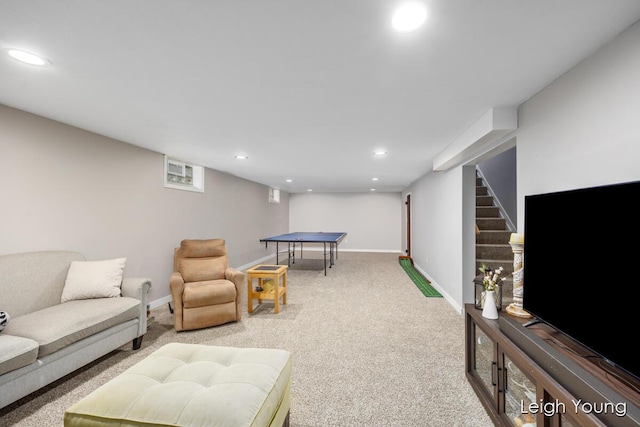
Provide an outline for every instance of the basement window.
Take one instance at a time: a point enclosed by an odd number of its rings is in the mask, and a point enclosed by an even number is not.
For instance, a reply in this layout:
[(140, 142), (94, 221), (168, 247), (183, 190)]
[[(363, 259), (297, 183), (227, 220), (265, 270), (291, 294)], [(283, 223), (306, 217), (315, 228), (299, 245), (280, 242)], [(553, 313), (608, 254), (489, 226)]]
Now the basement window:
[(273, 188), (269, 188), (269, 197), (268, 199), (269, 203), (277, 204), (280, 203), (280, 190), (278, 189)]
[(164, 155), (164, 187), (169, 188), (204, 193), (204, 167), (196, 165)]

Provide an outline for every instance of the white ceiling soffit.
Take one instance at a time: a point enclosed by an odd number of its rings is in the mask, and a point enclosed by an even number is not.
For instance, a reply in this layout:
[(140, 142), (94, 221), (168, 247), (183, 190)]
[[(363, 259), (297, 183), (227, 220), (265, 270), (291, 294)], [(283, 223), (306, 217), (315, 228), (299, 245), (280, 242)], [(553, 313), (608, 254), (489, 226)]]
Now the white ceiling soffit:
[(433, 160), (433, 171), (445, 171), (471, 159), (494, 147), (494, 145), (506, 136), (517, 129), (518, 121), (518, 115), (516, 108), (493, 108), (486, 112), (482, 117), (466, 130)]

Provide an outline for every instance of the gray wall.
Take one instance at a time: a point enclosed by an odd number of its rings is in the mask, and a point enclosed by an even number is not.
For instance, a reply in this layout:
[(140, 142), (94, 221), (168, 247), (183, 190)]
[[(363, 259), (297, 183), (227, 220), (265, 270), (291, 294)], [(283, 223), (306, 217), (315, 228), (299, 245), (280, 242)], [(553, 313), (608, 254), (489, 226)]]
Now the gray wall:
[[(530, 194), (640, 180), (640, 21), (620, 36), (609, 46), (589, 58), (569, 73), (558, 79), (521, 107), (519, 113), (520, 130), (517, 138), (518, 192), (518, 229), (524, 231), (524, 197)], [(568, 223), (568, 232), (581, 232)]]
[[(269, 256), (259, 238), (284, 232), (323, 227), (341, 229), (350, 233), (349, 247), (355, 250), (394, 250), (406, 247), (404, 214), (402, 206), (395, 213), (395, 197), (400, 207), (408, 192), (412, 197), (412, 259), (457, 311), (473, 299), (474, 256), (474, 165), (458, 166), (446, 172), (427, 172), (400, 195), (382, 194), (366, 199), (364, 194), (308, 196), (281, 194), (281, 204), (267, 204), (267, 187), (207, 169), (204, 194), (165, 189), (162, 185), (162, 155), (0, 105), (0, 186), (3, 206), (0, 210), (0, 254), (34, 250), (67, 249), (82, 251), (90, 259), (127, 256), (127, 275), (150, 277), (153, 282), (151, 301), (163, 301), (167, 298), (173, 248), (184, 238), (224, 237), (228, 241), (231, 266), (242, 266)], [(517, 191), (518, 229), (522, 233), (524, 196), (530, 194), (640, 179), (640, 126), (636, 123), (640, 113), (640, 24), (636, 24), (619, 37), (519, 107), (519, 129), (514, 136), (517, 141)], [(385, 231), (384, 241), (370, 240), (381, 229)], [(311, 223), (328, 215), (325, 223)], [(365, 210), (368, 215), (363, 223), (359, 218)], [(393, 227), (396, 214), (401, 225)], [(366, 209), (356, 209), (362, 200)]]
[(517, 227), (517, 188), (516, 183), (517, 179), (516, 162), (516, 148), (512, 148), (477, 165), (486, 181), (486, 183), (502, 208), (507, 219)]
[[(461, 264), (463, 247), (462, 242), (463, 235), (462, 220), (463, 205), (462, 190), (464, 186), (465, 175), (463, 168), (456, 168), (446, 172), (429, 172), (411, 185), (407, 192), (411, 194), (411, 257), (416, 267), (422, 272), (453, 306), (460, 310), (460, 302), (463, 298), (462, 293), (463, 270)], [(406, 228), (406, 221), (402, 222)]]
[[(610, 43), (548, 86), (519, 107), (519, 127), (515, 134), (517, 151), (517, 190), (518, 232), (524, 232), (524, 196), (530, 194), (622, 182), (640, 180), (640, 127), (637, 122), (640, 115), (640, 25), (638, 22)], [(428, 276), (457, 310), (462, 310), (464, 303), (473, 301), (472, 280), (475, 274), (473, 220), (475, 208), (470, 189), (474, 184), (469, 175), (475, 165), (462, 165), (445, 172), (428, 172), (403, 192), (412, 194), (412, 249), (416, 266)], [(572, 229), (569, 223), (567, 233), (582, 231)]]
[(280, 204), (268, 204), (268, 187), (206, 168), (204, 194), (163, 188), (163, 155), (5, 106), (0, 106), (0, 178), (3, 203), (0, 212), (0, 254), (40, 250), (74, 249), (95, 260), (127, 256), (126, 275), (151, 278), (153, 285), (150, 298), (153, 307), (169, 301), (168, 279), (172, 270), (173, 249), (184, 238), (223, 237), (227, 241), (230, 265), (243, 268), (267, 258), (274, 252), (274, 247), (266, 248), (259, 238), (291, 231), (345, 231), (349, 234), (339, 250), (400, 252), (401, 204), (400, 193), (312, 194), (291, 195), (282, 191)]
[(0, 254), (42, 250), (75, 250), (94, 260), (127, 256), (126, 272), (128, 276), (150, 277), (152, 281), (150, 300), (156, 304), (168, 302), (168, 280), (172, 270), (173, 249), (182, 239), (221, 237), (227, 240), (230, 266), (241, 267), (269, 256), (259, 238), (289, 231), (289, 194), (281, 193), (281, 204), (268, 204), (268, 187), (207, 168), (205, 179), (205, 194), (163, 188), (163, 155), (4, 106), (0, 106), (0, 183), (2, 202), (0, 213)]
[(401, 221), (403, 200), (400, 193), (389, 193), (370, 192), (366, 193), (303, 193), (290, 195), (290, 231), (328, 231), (347, 232), (347, 236), (338, 249), (348, 251), (395, 252), (401, 252)]

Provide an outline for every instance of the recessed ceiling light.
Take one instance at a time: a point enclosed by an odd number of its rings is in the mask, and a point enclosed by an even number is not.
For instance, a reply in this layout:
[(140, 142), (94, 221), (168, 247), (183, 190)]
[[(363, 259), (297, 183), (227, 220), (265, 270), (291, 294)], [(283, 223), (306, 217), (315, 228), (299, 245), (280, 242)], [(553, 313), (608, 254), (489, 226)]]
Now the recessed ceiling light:
[(286, 182), (291, 183), (292, 181), (292, 179), (286, 179)]
[(374, 192), (377, 190), (375, 188), (371, 188), (370, 191)]
[(45, 66), (50, 65), (50, 61), (46, 59), (32, 53), (17, 49), (7, 49), (7, 54), (14, 59), (27, 64), (37, 66)]
[(387, 153), (387, 152), (382, 150), (378, 150), (373, 153), (374, 156), (381, 157), (386, 155)]
[(248, 156), (244, 155), (235, 155), (234, 157), (239, 160), (244, 160), (248, 159)]
[(409, 2), (400, 6), (393, 15), (392, 20), (392, 25), (395, 30), (399, 32), (409, 32), (414, 30), (421, 26), (426, 21), (427, 14), (425, 6), (419, 2)]
[(376, 177), (372, 178), (372, 181), (378, 181), (378, 179), (379, 178)]
[(310, 189), (307, 189), (308, 192), (312, 192), (314, 190)]

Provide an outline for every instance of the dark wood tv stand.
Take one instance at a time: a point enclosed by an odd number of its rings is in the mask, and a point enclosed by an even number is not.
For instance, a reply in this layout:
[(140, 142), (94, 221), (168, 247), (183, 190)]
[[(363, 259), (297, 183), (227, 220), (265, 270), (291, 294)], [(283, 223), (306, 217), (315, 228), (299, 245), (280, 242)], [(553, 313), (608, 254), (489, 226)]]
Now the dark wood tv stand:
[(624, 374), (606, 369), (593, 362), (599, 359), (589, 357), (589, 352), (577, 343), (542, 323), (524, 329), (523, 324), (529, 320), (513, 317), (501, 311), (499, 320), (485, 319), (473, 304), (466, 304), (465, 309), (466, 348), (465, 361), (466, 376), (496, 426), (522, 426), (528, 423), (540, 426), (622, 426), (640, 426), (640, 386), (631, 378), (625, 378)]

